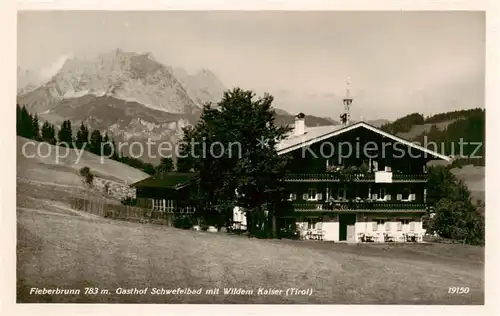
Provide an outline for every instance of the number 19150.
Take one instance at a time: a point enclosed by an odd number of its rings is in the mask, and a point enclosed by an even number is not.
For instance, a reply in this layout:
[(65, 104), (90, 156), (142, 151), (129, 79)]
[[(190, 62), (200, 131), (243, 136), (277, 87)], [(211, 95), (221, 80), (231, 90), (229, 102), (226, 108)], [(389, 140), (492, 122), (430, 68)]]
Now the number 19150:
[(451, 294), (465, 294), (469, 293), (470, 290), (469, 287), (449, 287), (448, 289), (448, 293)]

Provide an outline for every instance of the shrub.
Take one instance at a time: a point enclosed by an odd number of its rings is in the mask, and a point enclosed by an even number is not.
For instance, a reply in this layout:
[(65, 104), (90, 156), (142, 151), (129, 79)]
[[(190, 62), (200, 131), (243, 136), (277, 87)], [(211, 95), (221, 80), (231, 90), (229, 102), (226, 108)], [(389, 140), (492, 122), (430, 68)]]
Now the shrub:
[(174, 227), (184, 229), (190, 229), (192, 228), (194, 224), (191, 216), (187, 215), (182, 215), (175, 218), (173, 223), (174, 225)]
[(79, 172), (81, 176), (85, 177), (84, 178), (84, 182), (89, 186), (93, 186), (94, 175), (91, 172), (89, 167), (85, 166), (86, 167), (82, 167)]
[(137, 199), (135, 198), (133, 198), (129, 196), (126, 197), (121, 200), (121, 203), (124, 205), (128, 205), (133, 206), (137, 205)]
[(430, 168), (430, 175), (428, 183), (428, 201), (432, 209), (433, 217), (426, 217), (425, 226), (428, 233), (437, 233), (440, 237), (457, 240), (467, 244), (484, 245), (485, 231), (484, 210), (481, 204), (474, 205), (471, 200), (470, 192), (464, 182), (458, 179), (451, 173), (449, 168), (441, 167)]

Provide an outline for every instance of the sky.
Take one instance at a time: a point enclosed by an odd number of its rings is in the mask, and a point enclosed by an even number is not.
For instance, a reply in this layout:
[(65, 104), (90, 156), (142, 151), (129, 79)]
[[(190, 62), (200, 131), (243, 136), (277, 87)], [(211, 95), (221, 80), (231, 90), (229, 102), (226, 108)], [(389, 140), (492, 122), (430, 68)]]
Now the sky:
[(50, 73), (64, 61), (65, 56), (94, 55), (120, 48), (126, 51), (151, 52), (156, 60), (173, 67), (182, 67), (192, 72), (204, 67), (212, 70), (228, 88), (235, 86), (253, 90), (260, 94), (267, 92), (275, 96), (276, 106), (291, 113), (301, 112), (338, 119), (343, 109), (341, 98), (345, 94), (346, 80), (350, 78), (350, 90), (353, 97), (352, 119), (393, 119), (416, 111), (428, 115), (446, 111), (484, 106), (485, 44), (485, 14), (481, 12), (391, 12), (303, 11), (288, 12), (272, 11), (139, 12), (81, 11), (25, 11), (18, 14), (18, 66)]

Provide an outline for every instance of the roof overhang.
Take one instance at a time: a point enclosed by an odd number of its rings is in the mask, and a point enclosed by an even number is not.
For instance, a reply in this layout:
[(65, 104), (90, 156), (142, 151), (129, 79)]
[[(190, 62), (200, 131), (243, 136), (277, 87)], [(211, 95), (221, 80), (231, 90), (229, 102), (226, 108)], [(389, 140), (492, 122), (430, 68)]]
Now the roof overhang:
[(306, 146), (311, 146), (311, 145), (322, 141), (327, 139), (331, 137), (337, 136), (350, 131), (358, 128), (363, 127), (376, 133), (393, 140), (394, 141), (419, 150), (437, 158), (447, 161), (451, 161), (452, 157), (441, 154), (399, 137), (381, 130), (365, 122), (358, 122), (339, 129), (335, 129), (322, 135), (316, 137), (312, 139), (305, 138), (304, 141), (298, 143), (288, 147), (279, 149), (278, 154), (280, 155), (288, 153)]

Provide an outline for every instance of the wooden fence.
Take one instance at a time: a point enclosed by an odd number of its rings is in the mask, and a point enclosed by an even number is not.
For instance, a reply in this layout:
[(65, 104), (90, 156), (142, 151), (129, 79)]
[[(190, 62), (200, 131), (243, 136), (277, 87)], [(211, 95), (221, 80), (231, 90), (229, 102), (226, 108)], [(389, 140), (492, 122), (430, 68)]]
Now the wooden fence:
[(71, 198), (71, 208), (107, 218), (139, 222), (152, 222), (165, 225), (174, 226), (174, 220), (180, 216), (191, 216), (181, 213), (172, 213), (156, 210), (148, 209), (132, 206), (117, 204), (104, 203), (103, 201), (95, 200), (90, 200), (79, 198)]

